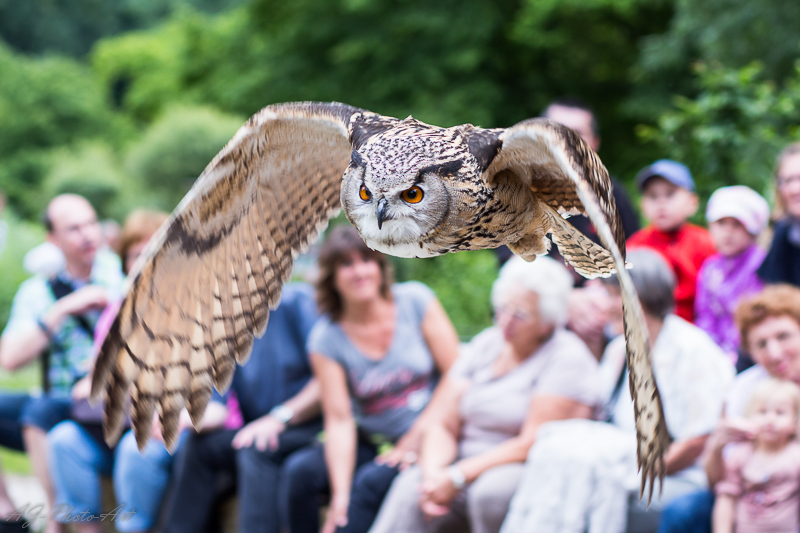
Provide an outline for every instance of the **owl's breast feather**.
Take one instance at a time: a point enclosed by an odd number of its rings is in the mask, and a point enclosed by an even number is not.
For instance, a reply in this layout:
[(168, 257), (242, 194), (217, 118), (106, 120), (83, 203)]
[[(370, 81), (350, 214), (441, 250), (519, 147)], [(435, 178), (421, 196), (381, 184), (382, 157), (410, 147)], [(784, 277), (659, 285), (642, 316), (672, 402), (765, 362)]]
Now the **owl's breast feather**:
[(446, 253), (447, 250), (438, 251), (424, 244), (420, 245), (420, 242), (414, 242), (394, 243), (381, 240), (369, 239), (365, 238), (365, 242), (370, 248), (385, 254), (397, 257), (406, 258), (423, 258), (434, 257)]

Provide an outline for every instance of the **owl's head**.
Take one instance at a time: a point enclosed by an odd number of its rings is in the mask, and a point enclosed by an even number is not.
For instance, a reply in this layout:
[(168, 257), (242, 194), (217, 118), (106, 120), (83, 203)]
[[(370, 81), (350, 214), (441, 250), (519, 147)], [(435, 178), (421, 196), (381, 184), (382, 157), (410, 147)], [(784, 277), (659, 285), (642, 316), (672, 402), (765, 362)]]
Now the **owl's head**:
[(413, 129), (399, 127), (372, 138), (370, 142), (353, 151), (351, 161), (344, 175), (341, 192), (341, 201), (348, 218), (371, 248), (396, 256), (407, 257), (425, 257), (431, 254), (424, 244), (445, 220), (453, 207), (454, 186), (476, 172), (477, 166), (467, 147), (440, 128), (424, 130), (426, 134), (420, 135), (420, 126), (428, 126), (414, 121), (414, 135), (407, 134)]

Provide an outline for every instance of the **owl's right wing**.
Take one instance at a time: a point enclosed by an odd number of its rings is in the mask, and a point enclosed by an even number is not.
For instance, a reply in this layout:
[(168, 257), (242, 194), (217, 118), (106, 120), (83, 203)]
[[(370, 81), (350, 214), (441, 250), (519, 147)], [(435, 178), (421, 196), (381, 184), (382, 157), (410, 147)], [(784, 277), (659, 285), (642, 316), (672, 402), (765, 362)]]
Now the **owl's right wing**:
[[(650, 360), (650, 347), (644, 314), (633, 283), (625, 267), (625, 237), (613, 197), (612, 185), (604, 165), (587, 144), (573, 130), (546, 119), (530, 119), (502, 131), (490, 130), (492, 134), (477, 139), (483, 150), (477, 147), (472, 150), (477, 153), (496, 150), (484, 174), (489, 181), (500, 172), (512, 172), (533, 192), (534, 199), (542, 203), (544, 227), (540, 234), (552, 233), (566, 259), (583, 275), (608, 275), (615, 270), (619, 278), (623, 301), (627, 359), (630, 371), (629, 383), (634, 404), (638, 444), (638, 461), (642, 474), (640, 497), (644, 490), (646, 479), (650, 480), (650, 499), (656, 475), (663, 480), (664, 470), (663, 456), (672, 441), (667, 428), (660, 397)], [(583, 237), (561, 215), (586, 214), (595, 226), (605, 250)]]
[(185, 405), (197, 425), (212, 394), (212, 385), (222, 392), (229, 386), (237, 362), (241, 364), (249, 357), (255, 335), (264, 334), (270, 309), (278, 305), (283, 283), (290, 278), (294, 259), (340, 209), (340, 184), (354, 145), (370, 135), (369, 123), (379, 116), (342, 104), (299, 103), (268, 106), (248, 120), (205, 170), (166, 223), (152, 239), (131, 274), (127, 294), (97, 358), (92, 385), (92, 399), (100, 399), (105, 388), (104, 430), (107, 442), (115, 443), (121, 433), (130, 384), (133, 426), (140, 449), (147, 440), (157, 404), (165, 443), (171, 449), (177, 438), (178, 414)]

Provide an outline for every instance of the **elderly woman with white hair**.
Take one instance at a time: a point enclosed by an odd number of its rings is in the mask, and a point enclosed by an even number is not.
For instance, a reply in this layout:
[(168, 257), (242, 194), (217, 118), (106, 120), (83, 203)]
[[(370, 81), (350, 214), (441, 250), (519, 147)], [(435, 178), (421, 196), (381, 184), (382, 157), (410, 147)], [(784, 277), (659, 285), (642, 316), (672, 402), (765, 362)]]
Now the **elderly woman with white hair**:
[[(604, 407), (598, 414), (598, 421), (578, 420), (552, 422), (542, 427), (532, 448), (521, 480), (502, 529), (503, 533), (530, 531), (541, 533), (650, 533), (656, 531), (663, 506), (674, 498), (705, 486), (706, 476), (699, 462), (706, 440), (719, 419), (725, 393), (734, 375), (733, 365), (724, 353), (704, 331), (673, 314), (675, 277), (664, 258), (653, 250), (641, 248), (628, 252), (627, 260), (633, 265), (630, 275), (639, 294), (652, 344), (651, 361), (660, 392), (666, 424), (673, 441), (665, 454), (663, 491), (657, 485), (648, 511), (646, 498), (639, 502), (640, 477), (636, 460), (636, 433), (625, 358), (625, 339), (621, 336), (610, 343), (603, 356), (600, 368)], [(614, 276), (606, 281), (610, 292), (619, 295), (619, 286)]]
[(567, 319), (567, 301), (572, 288), (571, 276), (562, 265), (546, 257), (541, 257), (529, 264), (516, 257), (504, 266), (492, 289), (492, 301), (495, 311), (495, 325), (476, 336), (463, 350), (442, 383), (442, 408), (426, 430), (418, 465), (407, 469), (396, 479), (372, 528), (370, 533), (462, 531), (469, 529), (474, 533), (498, 533), (522, 473), (523, 464), (540, 425), (549, 421), (590, 416), (599, 398), (597, 362), (584, 343), (564, 327)]

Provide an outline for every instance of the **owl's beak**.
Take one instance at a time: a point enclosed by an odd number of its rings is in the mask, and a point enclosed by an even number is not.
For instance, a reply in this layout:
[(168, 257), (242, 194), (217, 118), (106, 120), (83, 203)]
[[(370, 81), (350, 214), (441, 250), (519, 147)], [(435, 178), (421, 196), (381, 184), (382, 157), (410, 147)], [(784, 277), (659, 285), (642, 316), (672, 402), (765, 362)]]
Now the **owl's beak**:
[(387, 218), (386, 214), (386, 210), (387, 202), (385, 198), (381, 198), (377, 205), (377, 221), (379, 230), (382, 229), (382, 224)]

